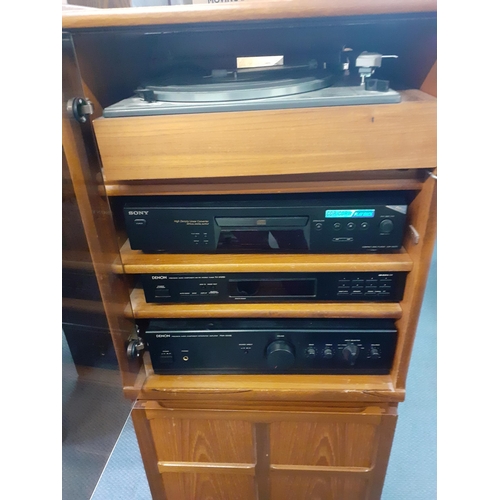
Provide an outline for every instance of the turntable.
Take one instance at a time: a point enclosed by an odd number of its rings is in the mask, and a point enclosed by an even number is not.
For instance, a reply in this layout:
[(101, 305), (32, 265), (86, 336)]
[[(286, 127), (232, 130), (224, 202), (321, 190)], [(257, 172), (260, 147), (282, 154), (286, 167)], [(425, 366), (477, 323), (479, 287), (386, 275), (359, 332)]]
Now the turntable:
[(229, 111), (267, 110), (369, 104), (379, 104), (400, 103), (401, 97), (397, 91), (390, 89), (387, 81), (372, 78), (375, 69), (381, 66), (383, 58), (396, 56), (386, 56), (376, 53), (363, 52), (355, 59), (359, 75), (354, 78), (350, 77), (348, 68), (344, 63), (342, 72), (324, 63), (321, 65), (314, 60), (300, 66), (272, 66), (265, 68), (247, 68), (231, 70), (215, 69), (206, 74), (171, 75), (143, 84), (135, 91), (136, 95), (105, 108), (103, 114), (104, 118), (218, 112)]

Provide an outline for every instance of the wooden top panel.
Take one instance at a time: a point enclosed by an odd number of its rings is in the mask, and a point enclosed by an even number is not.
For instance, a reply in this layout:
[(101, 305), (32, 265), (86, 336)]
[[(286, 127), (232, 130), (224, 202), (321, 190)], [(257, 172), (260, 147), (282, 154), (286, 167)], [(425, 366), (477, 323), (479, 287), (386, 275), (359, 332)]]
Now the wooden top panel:
[[(159, 273), (248, 272), (306, 272), (363, 271), (377, 272), (392, 271), (408, 271), (412, 270), (413, 262), (404, 249), (398, 252), (389, 254), (284, 254), (276, 255), (254, 254), (235, 255), (231, 254), (146, 254), (140, 251), (130, 249), (129, 240), (121, 248), (121, 258), (124, 270), (126, 274)], [(116, 271), (121, 272), (121, 266), (116, 266)]]
[(424, 12), (437, 12), (437, 0), (278, 0), (246, 0), (245, 2), (229, 3), (222, 5), (189, 5), (158, 7), (81, 10), (63, 10), (62, 21), (63, 29), (145, 26), (152, 25), (177, 25), (181, 24), (263, 20), (365, 15), (380, 14)]

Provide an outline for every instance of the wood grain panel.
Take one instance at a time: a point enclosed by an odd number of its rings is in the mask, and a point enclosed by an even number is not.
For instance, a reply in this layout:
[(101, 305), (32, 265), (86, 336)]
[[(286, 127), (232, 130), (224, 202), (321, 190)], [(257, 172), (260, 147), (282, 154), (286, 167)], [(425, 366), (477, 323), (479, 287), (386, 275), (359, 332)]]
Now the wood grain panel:
[(101, 157), (106, 182), (126, 180), (167, 179), (287, 174), (413, 168), (434, 168), (436, 164), (436, 99), (417, 90), (403, 92), (403, 101), (399, 104), (332, 107), (183, 115), (116, 118), (99, 118), (93, 122)]
[(257, 500), (255, 484), (255, 480), (252, 476), (231, 474), (225, 475), (221, 474), (199, 473), (195, 474), (181, 473), (163, 473), (162, 480), (169, 499), (174, 500)]
[(195, 5), (122, 9), (114, 9), (110, 12), (106, 11), (63, 12), (62, 24), (64, 29), (71, 29), (116, 26), (129, 26), (237, 21), (316, 17), (415, 12), (434, 12), (438, 9), (436, 0), (338, 0), (309, 0), (305, 2), (301, 0), (273, 1), (260, 1), (232, 2), (222, 5)]
[(423, 188), (409, 207), (407, 223), (414, 227), (419, 236), (418, 243), (413, 240), (410, 230), (406, 234), (404, 243), (415, 264), (412, 270), (408, 275), (405, 287), (405, 295), (401, 303), (403, 314), (396, 324), (399, 333), (397, 346), (393, 365), (392, 374), (395, 384), (400, 388), (404, 388), (410, 362), (413, 345), (417, 328), (431, 261), (434, 250), (437, 228), (437, 181), (429, 176)]
[(119, 246), (114, 236), (114, 223), (108, 200), (100, 195), (98, 187), (102, 186), (96, 174), (100, 174), (100, 166), (91, 127), (89, 122), (81, 124), (70, 118), (67, 109), (67, 103), (70, 99), (83, 93), (72, 41), (67, 35), (63, 35), (62, 113), (62, 131), (63, 161), (66, 161), (75, 195), (76, 200), (97, 280), (104, 310), (106, 315), (124, 386), (132, 386), (141, 367), (140, 361), (127, 359), (125, 347), (128, 337), (135, 334), (135, 323), (124, 315), (125, 308), (130, 308), (128, 288), (123, 278), (112, 272), (113, 265), (119, 255)]
[(227, 177), (222, 180), (215, 178), (193, 179), (188, 182), (181, 180), (168, 180), (130, 181), (106, 182), (105, 191), (108, 196), (175, 195), (186, 194), (192, 195), (280, 193), (325, 192), (365, 191), (386, 190), (420, 190), (425, 173), (420, 168), (410, 170), (391, 170), (348, 172), (331, 172), (305, 175), (257, 176)]
[[(302, 406), (302, 402), (317, 402), (320, 409), (330, 410), (328, 403), (356, 401), (390, 401), (399, 402), (404, 400), (404, 390), (395, 391), (391, 377), (387, 375), (370, 376), (360, 375), (356, 376), (344, 375), (183, 375), (179, 376), (159, 375), (150, 375), (145, 382), (139, 399), (160, 400), (168, 401), (169, 405), (179, 406), (186, 405), (191, 409), (224, 406), (235, 409), (240, 406), (245, 409), (266, 407), (270, 404), (291, 410), (298, 410), (297, 405)], [(304, 410), (310, 407), (309, 403)]]
[(207, 318), (240, 317), (253, 318), (257, 317), (266, 318), (280, 317), (325, 318), (401, 318), (402, 310), (399, 303), (280, 303), (258, 304), (243, 303), (225, 304), (162, 304), (146, 303), (143, 289), (135, 288), (131, 294), (132, 310), (126, 310), (125, 314), (136, 319), (153, 318)]
[(276, 422), (270, 424), (271, 444), (270, 464), (311, 465), (317, 466), (370, 467), (373, 463), (373, 456), (377, 441), (377, 427), (372, 422), (365, 423), (362, 416), (352, 416), (352, 421), (336, 421), (334, 416), (331, 423), (319, 422)]
[(166, 462), (249, 463), (254, 464), (255, 460), (252, 423), (243, 421), (227, 421), (196, 419), (190, 419), (168, 418), (165, 414), (165, 418), (157, 418), (150, 421), (151, 430), (157, 451), (158, 460)]
[(410, 271), (413, 266), (413, 262), (404, 249), (390, 254), (288, 254), (271, 255), (257, 254), (146, 254), (137, 250), (131, 250), (128, 239), (121, 248), (121, 259), (114, 268), (119, 274), (123, 270), (128, 274), (168, 273), (255, 272), (325, 272), (344, 271), (348, 272), (359, 271), (373, 272), (398, 271)]
[(131, 414), (137, 439), (150, 489), (153, 500), (168, 500), (164, 488), (157, 466), (158, 458), (156, 454), (155, 444), (150, 429), (149, 422), (145, 415), (145, 411), (141, 403), (136, 404)]
[(364, 478), (340, 477), (329, 475), (311, 474), (306, 476), (302, 474), (286, 474), (280, 473), (271, 475), (271, 500), (297, 500), (367, 500), (368, 484)]

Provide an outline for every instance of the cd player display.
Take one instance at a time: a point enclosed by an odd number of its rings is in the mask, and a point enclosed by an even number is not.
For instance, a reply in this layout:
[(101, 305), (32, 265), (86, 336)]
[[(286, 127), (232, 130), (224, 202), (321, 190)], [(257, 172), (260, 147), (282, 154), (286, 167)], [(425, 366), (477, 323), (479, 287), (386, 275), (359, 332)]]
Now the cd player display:
[(203, 374), (258, 373), (337, 374), (387, 374), (391, 370), (397, 338), (397, 331), (392, 320), (376, 319), (215, 319), (167, 320), (153, 319), (143, 327), (142, 335), (148, 346), (154, 371), (158, 374), (198, 373)]
[(150, 253), (158, 252), (173, 253), (267, 253), (291, 252), (296, 253), (340, 253), (385, 252), (401, 248), (405, 225), (408, 200), (405, 192), (367, 192), (363, 193), (340, 193), (262, 196), (156, 197), (141, 198), (125, 204), (124, 209), (126, 228), (132, 249)]
[(245, 273), (181, 274), (149, 274), (141, 276), (146, 301), (150, 303), (220, 303), (243, 302), (296, 302), (319, 301), (400, 301), (403, 297), (406, 272), (318, 272), (316, 273)]

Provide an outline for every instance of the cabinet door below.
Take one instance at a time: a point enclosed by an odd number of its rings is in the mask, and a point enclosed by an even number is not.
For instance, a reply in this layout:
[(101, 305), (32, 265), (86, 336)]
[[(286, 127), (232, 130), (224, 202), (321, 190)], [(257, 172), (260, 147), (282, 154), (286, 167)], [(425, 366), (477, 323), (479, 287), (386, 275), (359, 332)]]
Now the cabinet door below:
[(154, 402), (138, 402), (133, 412), (134, 425), (154, 500), (376, 500), (380, 497), (396, 421), (396, 409), (375, 407), (331, 409), (327, 412), (209, 411), (193, 411), (169, 410)]

